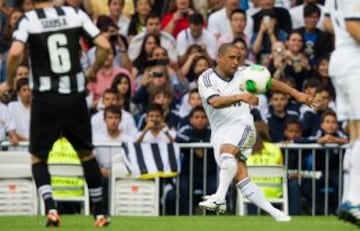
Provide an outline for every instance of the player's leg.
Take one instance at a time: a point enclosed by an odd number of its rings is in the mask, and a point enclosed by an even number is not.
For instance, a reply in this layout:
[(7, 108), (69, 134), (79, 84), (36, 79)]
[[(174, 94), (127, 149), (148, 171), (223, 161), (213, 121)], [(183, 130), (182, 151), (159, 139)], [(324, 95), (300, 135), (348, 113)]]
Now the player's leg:
[(237, 165), (235, 155), (239, 151), (237, 147), (230, 144), (222, 144), (219, 151), (219, 155), (216, 159), (219, 166), (219, 182), (216, 193), (210, 196), (205, 198), (205, 200), (199, 203), (199, 206), (211, 210), (218, 210), (221, 212), (225, 212), (226, 208), (226, 203), (225, 198), (229, 187), (232, 182), (235, 175), (237, 171)]
[(350, 118), (349, 125), (350, 138), (351, 152), (349, 159), (351, 164), (349, 170), (349, 177), (347, 186), (346, 194), (344, 199), (346, 202), (341, 206), (339, 210), (342, 213), (339, 213), (339, 217), (356, 224), (360, 227), (360, 200), (359, 196), (360, 186), (360, 108), (358, 105), (358, 100), (360, 96), (360, 87), (353, 82), (358, 80), (358, 75), (353, 74), (349, 74), (344, 78), (339, 80), (345, 81), (343, 84), (344, 88), (342, 89), (347, 99), (348, 113)]
[(71, 98), (65, 99), (73, 104), (67, 106), (73, 109), (72, 113), (63, 114), (64, 118), (64, 123), (63, 134), (69, 141), (77, 152), (82, 164), (84, 172), (84, 176), (89, 189), (90, 200), (92, 204), (96, 227), (103, 227), (109, 225), (110, 219), (106, 215), (107, 211), (104, 210), (103, 193), (101, 179), (101, 172), (95, 157), (92, 151), (93, 149), (91, 134), (91, 128), (90, 121), (84, 96), (79, 95), (69, 96)]
[(50, 175), (48, 168), (47, 161), (49, 152), (53, 144), (60, 134), (60, 127), (57, 118), (57, 113), (53, 108), (49, 108), (53, 105), (49, 101), (45, 102), (48, 98), (36, 95), (33, 95), (30, 125), (30, 145), (29, 150), (32, 155), (32, 172), (39, 194), (44, 201), (47, 217), (47, 221), (46, 226), (59, 226), (60, 222), (60, 218), (57, 212), (56, 205), (52, 196), (52, 191)]
[(284, 222), (289, 221), (292, 219), (290, 217), (285, 214), (281, 211), (272, 206), (270, 202), (266, 199), (263, 193), (259, 187), (254, 183), (253, 183), (248, 175), (246, 165), (243, 159), (241, 159), (238, 163), (238, 171), (235, 177), (235, 179), (237, 183), (236, 185), (243, 195), (245, 197), (251, 201), (257, 206), (272, 216), (277, 221)]

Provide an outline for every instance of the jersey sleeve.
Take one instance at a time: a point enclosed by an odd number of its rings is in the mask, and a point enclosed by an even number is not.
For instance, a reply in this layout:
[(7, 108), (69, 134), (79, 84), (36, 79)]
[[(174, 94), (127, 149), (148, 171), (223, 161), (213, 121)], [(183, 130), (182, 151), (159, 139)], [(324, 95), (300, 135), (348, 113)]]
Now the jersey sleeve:
[(27, 42), (29, 36), (29, 32), (28, 28), (30, 28), (29, 21), (28, 19), (24, 14), (17, 22), (14, 29), (13, 36), (12, 34), (13, 40), (18, 41), (25, 43)]
[(356, 0), (343, 0), (344, 2), (344, 19), (347, 20), (360, 20), (360, 1)]
[(198, 85), (199, 93), (201, 97), (204, 101), (208, 102), (209, 99), (214, 96), (220, 95), (216, 87), (213, 83), (213, 81), (211, 81), (210, 76), (212, 72), (213, 71), (209, 70), (200, 75), (200, 76), (198, 80)]
[(333, 0), (326, 0), (323, 8), (324, 15), (327, 17), (330, 17), (330, 5), (332, 1)]
[(78, 10), (78, 14), (82, 23), (82, 28), (85, 35), (86, 36), (91, 37), (89, 38), (94, 39), (100, 34), (100, 30), (94, 24), (86, 13), (81, 10)]

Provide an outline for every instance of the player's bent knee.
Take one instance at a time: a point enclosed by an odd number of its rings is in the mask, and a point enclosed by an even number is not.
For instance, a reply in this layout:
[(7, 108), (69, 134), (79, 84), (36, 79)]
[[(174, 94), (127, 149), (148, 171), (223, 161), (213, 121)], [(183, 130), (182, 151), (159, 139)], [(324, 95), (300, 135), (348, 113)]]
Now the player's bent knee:
[(91, 160), (91, 159), (95, 158), (95, 156), (92, 151), (86, 150), (77, 150), (77, 151), (79, 158), (82, 162)]
[(42, 162), (46, 162), (46, 160), (42, 159), (37, 156), (33, 154), (31, 154), (31, 160), (32, 164), (36, 164)]

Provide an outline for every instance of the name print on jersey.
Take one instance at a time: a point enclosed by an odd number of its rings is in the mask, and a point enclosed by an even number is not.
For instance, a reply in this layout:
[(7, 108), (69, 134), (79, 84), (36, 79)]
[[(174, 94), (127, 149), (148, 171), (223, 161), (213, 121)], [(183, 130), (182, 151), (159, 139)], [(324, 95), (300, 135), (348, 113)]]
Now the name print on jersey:
[(59, 18), (57, 19), (47, 19), (41, 20), (41, 22), (43, 29), (56, 28), (63, 27), (68, 25), (66, 18)]

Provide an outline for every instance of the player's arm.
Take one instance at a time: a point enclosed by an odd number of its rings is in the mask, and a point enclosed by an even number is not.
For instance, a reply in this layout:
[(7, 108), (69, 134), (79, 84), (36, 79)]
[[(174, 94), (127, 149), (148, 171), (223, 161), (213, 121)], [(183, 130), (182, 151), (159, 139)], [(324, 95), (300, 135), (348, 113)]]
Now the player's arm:
[(326, 14), (328, 15), (325, 15), (324, 19), (323, 24), (325, 31), (326, 31), (333, 34), (334, 32), (331, 20), (330, 15)]
[(222, 96), (216, 95), (210, 96), (207, 100), (208, 104), (214, 107), (215, 108), (222, 108), (227, 107), (239, 102), (245, 102), (252, 105), (258, 105), (259, 101), (258, 97), (254, 95), (246, 93), (242, 93), (244, 94), (239, 94), (228, 96)]
[(359, 43), (360, 43), (360, 19), (356, 20), (346, 20), (345, 24), (346, 28), (346, 29), (353, 38)]
[(306, 104), (312, 107), (316, 107), (316, 103), (313, 98), (309, 95), (299, 91), (276, 79), (272, 79), (271, 84), (271, 90), (274, 91), (279, 91), (292, 96), (296, 100), (299, 102)]
[(15, 85), (13, 84), (16, 74), (16, 70), (20, 61), (22, 58), (25, 48), (25, 47), (24, 43), (17, 41), (13, 41), (8, 53), (7, 61), (6, 66), (7, 78), (7, 82), (9, 87), (11, 88)]
[(97, 72), (102, 66), (109, 53), (111, 52), (111, 47), (110, 43), (107, 38), (103, 35), (98, 35), (93, 41), (93, 42), (96, 47), (95, 61), (91, 68), (94, 73), (98, 73)]

